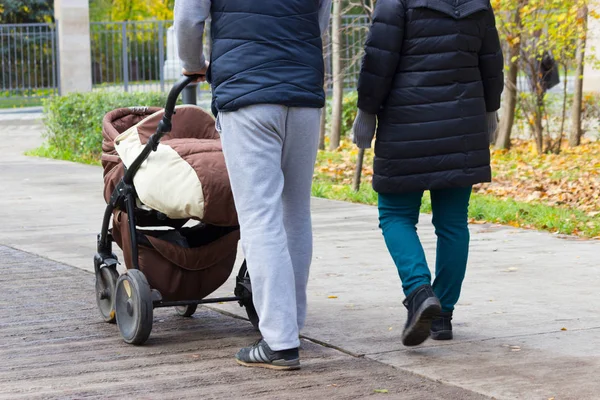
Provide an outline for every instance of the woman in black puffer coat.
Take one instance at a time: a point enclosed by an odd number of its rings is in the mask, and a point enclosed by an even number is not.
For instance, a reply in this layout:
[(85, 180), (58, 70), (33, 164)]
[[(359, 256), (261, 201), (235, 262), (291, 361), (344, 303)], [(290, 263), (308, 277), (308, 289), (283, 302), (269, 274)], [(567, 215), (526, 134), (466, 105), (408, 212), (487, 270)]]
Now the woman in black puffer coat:
[[(467, 211), (473, 184), (491, 181), (489, 141), (497, 126), (496, 112), (499, 108), (503, 85), (503, 59), (493, 11), (488, 0), (378, 0), (367, 43), (358, 86), (358, 113), (354, 126), (354, 142), (361, 148), (369, 148), (376, 130), (373, 188), (379, 193), (380, 224), (388, 248), (397, 267), (406, 297), (404, 303), (408, 310), (408, 318), (402, 340), (408, 346), (420, 344), (430, 336), (435, 339), (452, 339), (451, 315), (459, 297), (468, 257), (469, 237)], [(431, 191), (433, 219), (437, 237), (436, 279), (431, 286), (431, 275), (416, 231), (422, 195), (425, 190)]]

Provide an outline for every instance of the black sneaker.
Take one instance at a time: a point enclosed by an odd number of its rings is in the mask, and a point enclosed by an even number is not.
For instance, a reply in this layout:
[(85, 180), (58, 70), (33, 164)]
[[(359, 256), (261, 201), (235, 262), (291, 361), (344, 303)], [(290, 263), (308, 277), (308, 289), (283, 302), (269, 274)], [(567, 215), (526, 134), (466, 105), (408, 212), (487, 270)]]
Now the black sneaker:
[(402, 343), (406, 346), (415, 346), (421, 344), (430, 336), (430, 332), (432, 321), (440, 315), (441, 311), (441, 306), (430, 285), (423, 285), (416, 289), (405, 299), (403, 303), (408, 310), (408, 316), (402, 337)]
[(259, 367), (280, 370), (295, 370), (300, 369), (299, 350), (296, 348), (286, 350), (276, 351), (271, 350), (267, 343), (262, 339), (252, 345), (241, 349), (236, 355), (236, 361), (241, 365), (249, 367)]
[(435, 340), (449, 340), (453, 339), (452, 324), (451, 322), (452, 318), (452, 312), (442, 312), (439, 317), (433, 320), (431, 327), (431, 338)]

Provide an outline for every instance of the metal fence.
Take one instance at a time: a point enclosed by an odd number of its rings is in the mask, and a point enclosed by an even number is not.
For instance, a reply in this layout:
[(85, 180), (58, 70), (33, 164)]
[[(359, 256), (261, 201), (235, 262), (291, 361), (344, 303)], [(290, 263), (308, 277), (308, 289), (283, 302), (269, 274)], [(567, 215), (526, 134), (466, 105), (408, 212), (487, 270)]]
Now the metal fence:
[[(171, 21), (146, 21), (142, 22), (95, 22), (90, 25), (91, 42), (92, 74), (94, 88), (130, 91), (166, 91), (179, 76), (181, 70)], [(0, 103), (18, 106), (39, 102), (39, 98), (57, 93), (59, 84), (56, 30), (53, 24), (0, 24), (0, 70), (1, 76)], [(341, 58), (344, 87), (347, 91), (356, 89), (364, 45), (370, 24), (367, 15), (347, 15), (342, 18)], [(324, 45), (327, 87), (331, 90), (332, 85), (331, 67), (332, 63), (331, 40), (326, 38)], [(519, 77), (518, 87), (520, 91), (529, 91), (525, 77)], [(210, 38), (210, 22), (207, 22), (205, 38)], [(199, 91), (209, 91), (208, 85), (199, 85)], [(205, 53), (210, 53), (210, 43), (206, 43)], [(567, 89), (571, 92), (573, 84), (571, 78)], [(562, 88), (556, 87), (551, 91), (559, 92)]]
[[(93, 87), (129, 91), (166, 91), (179, 76), (181, 70), (171, 21), (146, 21), (142, 22), (94, 22), (90, 24)], [(1, 76), (0, 101), (10, 101), (16, 105), (25, 105), (30, 101), (58, 93), (59, 81), (56, 30), (53, 24), (19, 24), (15, 25), (0, 25), (0, 38)], [(356, 87), (364, 43), (369, 23), (367, 16), (343, 16), (341, 53), (345, 87), (350, 90)], [(331, 39), (324, 42), (324, 53), (326, 64), (326, 81), (331, 89)], [(210, 37), (210, 21), (207, 25), (206, 38)], [(210, 90), (206, 84), (198, 87), (202, 91)], [(207, 43), (206, 52), (210, 52), (210, 43)]]
[(126, 91), (165, 91), (166, 83), (175, 79), (175, 76), (165, 76), (167, 54), (172, 55), (174, 48), (174, 42), (168, 38), (167, 32), (172, 25), (172, 21), (151, 21), (149, 22), (115, 22), (111, 23), (101, 22), (92, 23), (90, 27), (92, 59), (92, 76), (94, 87), (119, 87)]
[(54, 25), (41, 23), (39, 24), (6, 24), (0, 25), (0, 74), (1, 78), (0, 95), (0, 102), (10, 102), (15, 106), (23, 105), (31, 101), (57, 93), (58, 83), (57, 55), (56, 46), (56, 31)]
[[(172, 21), (145, 21), (143, 22), (118, 22), (114, 23), (96, 22), (91, 24), (92, 72), (93, 83), (95, 88), (110, 88), (127, 91), (165, 91), (180, 77), (182, 66), (178, 58)], [(199, 91), (209, 91), (208, 84), (199, 85)], [(204, 52), (209, 53), (208, 42)], [(208, 23), (206, 29), (211, 29)]]
[[(94, 87), (110, 87), (127, 91), (165, 91), (178, 78), (181, 70), (172, 28), (172, 21), (150, 21), (146, 22), (97, 22), (91, 24), (92, 72)], [(345, 87), (349, 89), (356, 87), (364, 43), (369, 25), (367, 16), (343, 16), (341, 52)], [(324, 48), (324, 53), (326, 64), (326, 77), (329, 87), (331, 87), (331, 40), (326, 40)], [(206, 27), (205, 38), (210, 38), (210, 21)], [(208, 90), (208, 85), (202, 85), (199, 90), (204, 91)], [(206, 43), (205, 53), (209, 53), (210, 45)]]
[[(370, 24), (368, 16), (360, 15), (342, 16), (341, 41), (341, 57), (343, 82), (345, 90), (352, 90), (356, 89), (364, 47)], [(332, 45), (331, 36), (332, 32), (330, 26), (329, 33), (325, 39), (324, 46), (324, 53), (326, 72), (325, 77), (328, 88), (332, 90)]]

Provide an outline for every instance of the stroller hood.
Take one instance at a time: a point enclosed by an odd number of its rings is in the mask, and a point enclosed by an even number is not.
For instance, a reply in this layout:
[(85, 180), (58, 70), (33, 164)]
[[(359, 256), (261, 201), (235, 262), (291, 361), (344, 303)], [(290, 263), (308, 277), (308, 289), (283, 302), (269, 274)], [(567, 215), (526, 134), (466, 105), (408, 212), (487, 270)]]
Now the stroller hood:
[[(134, 177), (134, 185), (139, 199), (144, 205), (160, 212), (172, 219), (198, 219), (209, 224), (224, 226), (237, 226), (237, 218), (222, 150), (220, 138), (215, 128), (215, 121), (211, 116), (200, 108), (195, 106), (178, 106), (172, 120), (172, 131), (163, 137), (156, 151), (151, 153)], [(105, 189), (104, 194), (107, 201), (116, 185), (124, 174), (124, 168), (132, 164), (156, 129), (163, 115), (163, 109), (147, 108), (127, 108), (112, 111), (105, 116), (103, 126), (103, 153), (102, 162), (104, 167)]]

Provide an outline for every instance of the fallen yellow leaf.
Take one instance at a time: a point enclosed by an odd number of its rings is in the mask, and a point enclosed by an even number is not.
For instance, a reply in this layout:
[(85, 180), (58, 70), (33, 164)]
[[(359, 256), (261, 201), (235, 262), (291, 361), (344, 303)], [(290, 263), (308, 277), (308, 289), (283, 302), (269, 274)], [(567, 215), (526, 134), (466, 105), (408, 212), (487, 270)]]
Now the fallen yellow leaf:
[(390, 392), (386, 389), (375, 389), (374, 392), (377, 393), (384, 393), (386, 394)]
[(567, 328), (566, 327), (562, 327), (561, 330), (562, 331), (567, 331)]
[(338, 297), (339, 296), (331, 295), (327, 297), (330, 299), (337, 299)]

